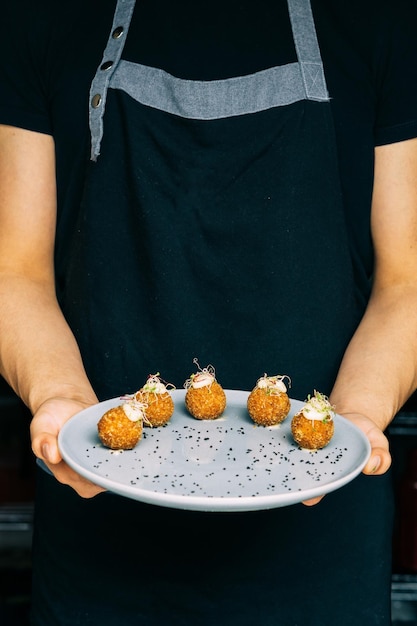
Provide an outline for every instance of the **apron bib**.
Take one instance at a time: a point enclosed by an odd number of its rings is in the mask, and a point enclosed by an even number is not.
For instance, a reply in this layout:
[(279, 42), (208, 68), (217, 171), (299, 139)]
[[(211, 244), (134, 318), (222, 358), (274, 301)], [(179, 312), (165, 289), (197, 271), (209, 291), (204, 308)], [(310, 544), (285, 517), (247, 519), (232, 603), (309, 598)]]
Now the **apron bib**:
[(291, 396), (302, 399), (315, 388), (328, 394), (344, 350), (358, 320), (339, 178), (329, 99), (309, 1), (289, 0), (288, 7), (298, 61), (252, 74), (213, 81), (185, 81), (158, 69), (123, 60), (122, 56), (135, 1), (119, 1), (106, 51), (91, 87), (90, 110), (92, 158), (67, 278), (64, 310), (81, 348), (88, 374), (100, 398), (135, 391), (151, 372), (160, 371), (163, 378), (180, 387), (193, 369), (194, 356), (202, 366), (212, 363), (224, 387), (250, 389), (264, 372), (288, 374), (292, 381)]

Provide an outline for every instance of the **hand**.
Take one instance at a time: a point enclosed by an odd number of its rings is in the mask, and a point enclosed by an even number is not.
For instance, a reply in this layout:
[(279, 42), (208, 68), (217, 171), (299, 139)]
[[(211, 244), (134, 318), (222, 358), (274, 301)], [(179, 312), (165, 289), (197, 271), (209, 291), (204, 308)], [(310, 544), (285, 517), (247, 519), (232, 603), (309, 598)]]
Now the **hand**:
[(351, 413), (342, 415), (347, 419), (355, 424), (358, 428), (362, 430), (367, 437), (371, 445), (371, 454), (369, 459), (362, 472), (368, 475), (382, 475), (388, 470), (391, 464), (391, 458), (388, 439), (374, 421), (364, 415)]
[(67, 420), (80, 411), (86, 408), (90, 404), (66, 398), (50, 398), (40, 406), (33, 418), (31, 425), (32, 450), (37, 457), (43, 460), (58, 481), (71, 487), (82, 497), (90, 498), (105, 490), (80, 476), (64, 462), (59, 451), (57, 439), (59, 431)]
[[(344, 414), (344, 417), (349, 420), (362, 430), (367, 437), (371, 445), (371, 452), (370, 457), (363, 470), (363, 473), (369, 475), (380, 475), (386, 472), (389, 468), (391, 464), (391, 456), (389, 450), (389, 443), (387, 438), (379, 427), (369, 418), (361, 414), (352, 413), (350, 414)], [(303, 502), (306, 506), (311, 506), (319, 503), (324, 496), (320, 496)]]

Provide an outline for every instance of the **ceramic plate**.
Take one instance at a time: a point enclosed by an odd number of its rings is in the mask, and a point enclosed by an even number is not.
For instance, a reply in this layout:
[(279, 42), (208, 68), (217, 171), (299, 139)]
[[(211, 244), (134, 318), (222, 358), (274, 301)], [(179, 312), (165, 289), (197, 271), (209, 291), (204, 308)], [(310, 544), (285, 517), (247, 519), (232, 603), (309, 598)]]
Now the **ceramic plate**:
[(248, 391), (226, 390), (227, 406), (223, 415), (215, 421), (199, 421), (188, 415), (184, 405), (185, 390), (173, 390), (172, 395), (175, 405), (175, 411), (169, 423), (161, 428), (145, 428), (143, 438), (132, 451), (113, 451), (101, 445), (97, 432), (97, 423), (105, 411), (121, 402), (118, 397), (88, 408), (71, 418), (62, 429), (59, 438), (61, 453), (66, 462), (81, 475), (112, 492), (147, 503), (174, 508), (208, 511), (247, 511), (286, 506), (336, 490), (354, 479), (363, 468), (370, 454), (370, 445), (363, 433), (350, 422), (336, 414), (334, 437), (326, 448), (313, 452), (302, 450), (293, 442), (290, 426), (291, 418), (305, 403), (291, 399), (291, 413), (280, 426), (258, 427), (251, 421), (246, 408)]

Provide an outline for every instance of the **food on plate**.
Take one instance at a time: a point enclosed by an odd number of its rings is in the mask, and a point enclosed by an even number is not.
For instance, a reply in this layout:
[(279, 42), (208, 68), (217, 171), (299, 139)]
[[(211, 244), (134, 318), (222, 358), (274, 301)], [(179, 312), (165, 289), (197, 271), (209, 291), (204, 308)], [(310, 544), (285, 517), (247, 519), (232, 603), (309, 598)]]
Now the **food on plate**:
[(300, 447), (311, 450), (320, 449), (328, 445), (334, 434), (334, 408), (330, 403), (327, 397), (317, 391), (314, 391), (314, 396), (308, 396), (305, 406), (293, 417), (291, 424), (291, 428), (294, 440)]
[[(226, 405), (226, 395), (223, 389), (216, 379), (214, 367), (210, 365), (205, 368), (201, 369), (196, 373), (191, 375), (190, 378), (185, 381), (184, 386), (187, 391), (185, 397), (185, 405), (190, 414), (197, 419), (204, 420), (216, 419), (224, 412)], [(198, 364), (195, 358), (194, 363)]]
[(289, 376), (283, 375), (269, 376), (266, 374), (258, 380), (255, 387), (248, 396), (247, 407), (250, 417), (256, 424), (264, 426), (272, 426), (281, 423), (287, 416), (290, 410), (291, 405), (287, 392), (287, 386), (284, 381), (287, 379), (289, 385), (290, 381)]
[(170, 419), (174, 411), (174, 402), (167, 388), (173, 386), (165, 383), (159, 378), (159, 373), (149, 376), (145, 384), (134, 396), (137, 401), (145, 405), (145, 414), (147, 419), (143, 425), (156, 427), (165, 425)]
[(127, 396), (121, 399), (126, 401), (124, 403), (110, 409), (102, 416), (97, 425), (99, 438), (106, 447), (116, 450), (126, 450), (133, 449), (142, 438), (143, 428), (143, 424), (146, 419), (145, 410), (145, 405), (137, 401), (134, 397)]

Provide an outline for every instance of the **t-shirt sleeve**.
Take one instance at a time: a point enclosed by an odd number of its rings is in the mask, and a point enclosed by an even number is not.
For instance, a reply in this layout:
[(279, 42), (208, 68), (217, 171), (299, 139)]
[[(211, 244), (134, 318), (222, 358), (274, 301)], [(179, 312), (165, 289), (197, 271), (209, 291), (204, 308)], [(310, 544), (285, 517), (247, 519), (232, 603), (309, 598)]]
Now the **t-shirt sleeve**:
[(377, 83), (376, 114), (377, 124), (375, 130), (375, 145), (383, 145), (417, 137), (417, 2), (413, 0), (397, 0), (391, 3), (391, 15), (387, 21), (388, 25), (388, 36), (377, 45)]
[(16, 0), (4, 4), (2, 11), (2, 35), (0, 39), (0, 124), (10, 125), (48, 134), (52, 134), (47, 91), (47, 75), (49, 64), (48, 46), (49, 40), (46, 24), (41, 21), (39, 13), (35, 10), (37, 2), (30, 3), (25, 0)]

